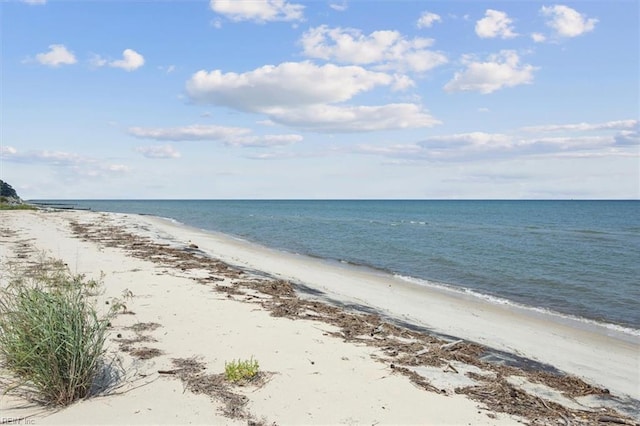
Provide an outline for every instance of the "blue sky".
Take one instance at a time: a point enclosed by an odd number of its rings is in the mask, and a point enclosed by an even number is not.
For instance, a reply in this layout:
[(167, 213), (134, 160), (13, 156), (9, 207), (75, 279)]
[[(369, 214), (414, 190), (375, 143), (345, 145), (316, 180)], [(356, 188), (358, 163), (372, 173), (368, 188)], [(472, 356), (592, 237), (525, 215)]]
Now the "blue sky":
[(106, 1), (6, 0), (0, 4), (2, 45), (0, 178), (12, 184), (23, 198), (416, 198), (436, 199), (469, 198), (493, 199), (640, 198), (639, 73), (639, 7), (637, 1), (541, 2), (317, 0)]

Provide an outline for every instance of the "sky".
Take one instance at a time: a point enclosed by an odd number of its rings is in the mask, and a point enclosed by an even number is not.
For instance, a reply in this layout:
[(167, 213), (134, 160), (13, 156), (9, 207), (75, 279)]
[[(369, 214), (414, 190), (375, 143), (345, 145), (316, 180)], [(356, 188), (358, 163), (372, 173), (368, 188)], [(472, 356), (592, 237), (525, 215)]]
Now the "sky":
[(12, 185), (23, 199), (640, 199), (639, 1), (557, 1), (255, 0), (132, 1), (0, 0), (1, 61), (0, 140), (0, 178)]

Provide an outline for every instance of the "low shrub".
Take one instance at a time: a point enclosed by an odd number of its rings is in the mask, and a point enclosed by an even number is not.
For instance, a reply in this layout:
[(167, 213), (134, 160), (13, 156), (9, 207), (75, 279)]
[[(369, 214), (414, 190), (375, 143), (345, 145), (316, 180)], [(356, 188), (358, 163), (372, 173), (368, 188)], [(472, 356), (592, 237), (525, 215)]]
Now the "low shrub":
[(2, 202), (0, 199), (0, 210), (37, 210), (37, 207), (36, 207), (32, 205), (23, 203), (19, 204), (10, 203), (6, 202)]

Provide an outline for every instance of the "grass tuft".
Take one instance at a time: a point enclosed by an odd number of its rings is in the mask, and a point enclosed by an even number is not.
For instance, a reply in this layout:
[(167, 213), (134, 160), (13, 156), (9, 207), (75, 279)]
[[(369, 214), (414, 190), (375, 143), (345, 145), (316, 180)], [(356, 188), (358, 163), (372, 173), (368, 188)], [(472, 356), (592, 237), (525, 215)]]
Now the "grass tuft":
[(84, 277), (69, 274), (62, 263), (49, 262), (46, 267), (37, 268), (29, 277), (22, 276), (11, 280), (6, 288), (0, 289), (0, 361), (17, 379), (12, 389), (19, 388), (33, 392), (35, 399), (47, 404), (66, 405), (89, 395), (103, 365), (104, 346), (110, 314), (100, 319), (90, 300), (90, 296), (95, 294), (98, 283), (94, 281), (86, 281)]
[(252, 357), (247, 360), (240, 360), (240, 359), (229, 362), (225, 362), (225, 378), (232, 383), (240, 384), (247, 383), (257, 376), (259, 369), (259, 363)]

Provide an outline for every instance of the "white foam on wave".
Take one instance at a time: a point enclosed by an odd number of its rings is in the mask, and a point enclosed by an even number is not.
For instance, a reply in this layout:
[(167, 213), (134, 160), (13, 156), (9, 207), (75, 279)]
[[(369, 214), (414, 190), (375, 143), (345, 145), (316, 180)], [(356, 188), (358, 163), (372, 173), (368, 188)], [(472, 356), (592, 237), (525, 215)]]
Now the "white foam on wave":
[(176, 225), (182, 226), (186, 226), (186, 224), (175, 219), (171, 217), (157, 216), (155, 216), (170, 222)]
[(566, 320), (575, 321), (581, 323), (604, 328), (617, 332), (626, 334), (640, 338), (640, 330), (616, 324), (598, 321), (586, 318), (568, 314), (560, 313), (547, 308), (531, 306), (519, 303), (503, 298), (478, 292), (468, 288), (460, 288), (442, 283), (430, 281), (413, 277), (396, 274), (394, 276), (406, 282), (462, 295), (468, 295), (497, 305), (510, 306), (521, 309)]

